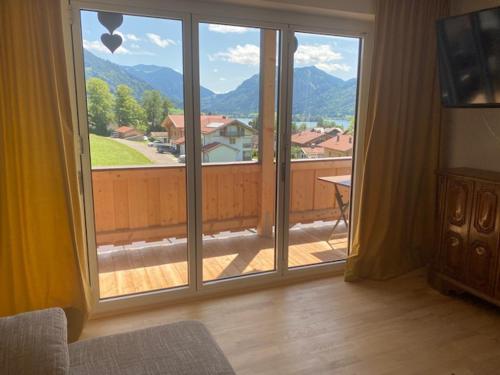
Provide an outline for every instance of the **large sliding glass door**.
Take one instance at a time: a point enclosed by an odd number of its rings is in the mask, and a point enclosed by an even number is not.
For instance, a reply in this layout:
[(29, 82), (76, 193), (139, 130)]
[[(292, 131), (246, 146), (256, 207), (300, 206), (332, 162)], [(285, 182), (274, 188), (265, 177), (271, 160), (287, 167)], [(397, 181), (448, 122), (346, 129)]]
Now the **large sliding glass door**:
[(166, 12), (153, 17), (148, 12), (128, 14), (121, 9), (82, 6), (74, 10), (73, 39), (80, 128), (83, 150), (81, 157), (89, 251), (89, 266), (96, 300), (111, 304), (131, 300), (115, 298), (141, 294), (142, 301), (188, 295), (224, 285), (240, 285), (248, 280), (269, 280), (290, 276), (303, 267), (314, 273), (315, 266), (325, 267), (346, 258), (348, 253), (351, 191), (361, 43), (361, 38), (294, 31), (293, 26), (239, 21)]
[(276, 270), (275, 229), (276, 194), (276, 174), (275, 151), (277, 147), (277, 92), (279, 31), (274, 29), (201, 22), (198, 28), (199, 51), (200, 115), (197, 129), (199, 142), (198, 149), (201, 159), (201, 193), (203, 282), (236, 277), (243, 275), (267, 272)]
[(295, 31), (293, 35), (293, 69), (289, 74), (293, 88), (291, 100), (287, 135), (290, 146), (287, 151), (289, 167), (287, 214), (288, 227), (287, 256), (287, 266), (291, 269), (314, 265), (326, 264), (345, 260), (349, 250), (349, 237), (350, 209), (356, 118), (357, 114), (359, 73), (361, 38)]
[(116, 12), (81, 10), (80, 19), (84, 74), (84, 85), (87, 126), (82, 130), (83, 140), (89, 144), (87, 155), (90, 170), (92, 197), (95, 254), (99, 286), (100, 299), (186, 286), (189, 282), (187, 204), (186, 163), (173, 152), (172, 137), (164, 126), (165, 119), (170, 115), (185, 116), (184, 77), (183, 20), (177, 19), (157, 18), (124, 14)]

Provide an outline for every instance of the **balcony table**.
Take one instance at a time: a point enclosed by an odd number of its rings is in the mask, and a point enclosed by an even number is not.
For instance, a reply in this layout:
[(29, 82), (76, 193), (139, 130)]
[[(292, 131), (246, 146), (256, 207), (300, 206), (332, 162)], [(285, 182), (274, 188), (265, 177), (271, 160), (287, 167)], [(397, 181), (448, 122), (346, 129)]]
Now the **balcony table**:
[(341, 175), (339, 176), (330, 176), (318, 177), (319, 180), (324, 182), (333, 184), (335, 188), (335, 199), (337, 203), (340, 210), (340, 218), (336, 222), (332, 230), (332, 234), (330, 236), (330, 240), (333, 236), (336, 228), (342, 219), (348, 229), (348, 222), (346, 216), (346, 212), (349, 206), (349, 201), (345, 202), (341, 193), (340, 192), (339, 187), (345, 187), (349, 189), (351, 188), (351, 175)]

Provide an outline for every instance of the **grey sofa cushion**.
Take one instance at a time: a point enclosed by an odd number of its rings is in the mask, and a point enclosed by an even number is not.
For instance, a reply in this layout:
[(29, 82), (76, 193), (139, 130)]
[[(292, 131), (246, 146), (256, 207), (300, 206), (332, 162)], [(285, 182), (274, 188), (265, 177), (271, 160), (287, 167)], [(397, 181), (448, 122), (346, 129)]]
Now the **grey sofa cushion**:
[(91, 375), (110, 374), (133, 375), (155, 375), (159, 374), (172, 375), (227, 375), (235, 373), (219, 347), (205, 327), (200, 322), (192, 321), (185, 321), (116, 335), (101, 337), (69, 344), (70, 362), (70, 375)]
[(69, 358), (67, 338), (66, 318), (63, 309), (54, 308), (24, 313), (0, 319), (0, 364), (1, 374), (13, 374), (17, 375), (38, 374), (43, 375), (47, 374), (54, 375), (68, 374), (69, 368)]

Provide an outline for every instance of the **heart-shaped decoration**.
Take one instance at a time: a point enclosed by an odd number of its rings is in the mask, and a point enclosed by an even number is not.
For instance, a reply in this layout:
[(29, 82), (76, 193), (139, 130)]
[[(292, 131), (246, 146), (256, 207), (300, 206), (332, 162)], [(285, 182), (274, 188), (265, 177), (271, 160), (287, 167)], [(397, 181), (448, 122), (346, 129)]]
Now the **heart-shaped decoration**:
[(119, 35), (113, 35), (106, 33), (105, 33), (101, 35), (101, 40), (104, 45), (113, 53), (121, 45), (123, 41), (121, 36)]
[(104, 12), (98, 12), (98, 19), (101, 24), (108, 29), (109, 33), (112, 34), (123, 22), (123, 15), (118, 13)]

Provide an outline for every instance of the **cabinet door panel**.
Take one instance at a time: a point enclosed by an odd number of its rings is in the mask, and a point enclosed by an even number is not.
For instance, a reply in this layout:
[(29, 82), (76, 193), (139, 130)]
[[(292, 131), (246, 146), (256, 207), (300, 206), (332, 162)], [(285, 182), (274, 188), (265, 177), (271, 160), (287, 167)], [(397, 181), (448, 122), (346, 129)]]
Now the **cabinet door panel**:
[(469, 248), (466, 260), (467, 268), (467, 285), (480, 291), (487, 294), (491, 294), (494, 285), (495, 261), (495, 252), (488, 244), (481, 242), (474, 242)]
[(466, 260), (466, 279), (469, 286), (489, 295), (493, 294), (495, 287), (495, 274), (497, 270), (499, 221), (498, 218), (498, 199), (500, 191), (497, 185), (479, 182), (476, 182), (474, 191), (472, 224), (470, 229), (468, 250)]
[(469, 181), (457, 178), (450, 178), (448, 184), (448, 191), (447, 193), (448, 197), (447, 202), (447, 220), (449, 224), (460, 227), (465, 225), (467, 222), (468, 206), (472, 188), (472, 183)]
[(446, 197), (444, 207), (443, 217), (444, 221), (442, 230), (441, 251), (441, 268), (442, 272), (458, 280), (463, 280), (465, 273), (465, 260), (472, 201), (473, 185), (472, 181), (463, 178), (452, 176), (448, 176), (446, 186)]
[(496, 215), (497, 209), (497, 201), (498, 201), (496, 192), (493, 187), (493, 189), (485, 189), (483, 185), (478, 187), (476, 194), (475, 214), (474, 223), (475, 230), (479, 233), (488, 234), (494, 231), (497, 219)]
[(441, 267), (440, 261), (442, 254), (442, 242), (444, 230), (443, 226), (446, 197), (446, 177), (441, 175), (438, 178), (438, 196), (436, 214), (436, 219), (438, 224), (436, 227), (435, 237), (437, 241), (434, 245), (435, 251), (433, 255), (432, 268), (435, 270), (439, 271)]
[(447, 231), (444, 236), (443, 247), (442, 246), (443, 252), (442, 260), (443, 266), (443, 272), (449, 276), (459, 280), (463, 279), (464, 274), (463, 270), (464, 270), (465, 253), (466, 253), (464, 244), (465, 242), (461, 235), (451, 231)]

